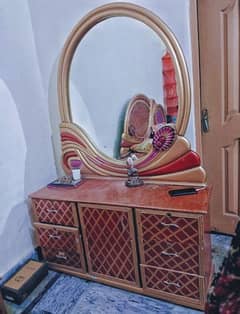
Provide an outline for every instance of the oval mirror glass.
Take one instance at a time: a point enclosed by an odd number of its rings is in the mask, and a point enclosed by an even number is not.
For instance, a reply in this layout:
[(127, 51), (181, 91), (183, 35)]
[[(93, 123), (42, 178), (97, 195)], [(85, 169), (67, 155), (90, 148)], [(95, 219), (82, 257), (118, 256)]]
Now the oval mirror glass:
[(70, 69), (69, 78), (69, 97), (72, 122), (83, 128), (97, 148), (109, 157), (118, 159), (120, 155), (120, 147), (126, 113), (128, 105), (135, 95), (144, 94), (150, 99), (154, 99), (155, 104), (161, 104), (167, 116), (169, 109), (166, 104), (166, 97), (169, 96), (175, 107), (169, 122), (176, 122), (178, 105), (177, 100), (177, 88), (175, 78), (167, 80), (172, 83), (173, 88), (167, 96), (166, 83), (166, 75), (174, 74), (174, 68), (164, 72), (164, 68), (169, 67), (169, 60), (170, 56), (163, 41), (153, 30), (142, 22), (129, 17), (112, 17), (97, 24), (87, 32), (75, 50)]

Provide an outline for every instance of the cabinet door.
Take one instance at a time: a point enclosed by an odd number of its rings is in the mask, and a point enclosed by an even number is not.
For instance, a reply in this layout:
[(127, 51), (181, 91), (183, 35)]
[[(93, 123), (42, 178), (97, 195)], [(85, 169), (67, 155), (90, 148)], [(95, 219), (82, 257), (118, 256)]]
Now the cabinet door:
[(79, 211), (84, 243), (85, 247), (89, 273), (94, 277), (107, 279), (114, 282), (124, 283), (133, 286), (139, 286), (139, 277), (137, 263), (136, 246), (134, 234), (133, 219), (132, 210), (128, 208), (116, 208), (92, 205), (90, 204), (81, 206), (79, 203)]

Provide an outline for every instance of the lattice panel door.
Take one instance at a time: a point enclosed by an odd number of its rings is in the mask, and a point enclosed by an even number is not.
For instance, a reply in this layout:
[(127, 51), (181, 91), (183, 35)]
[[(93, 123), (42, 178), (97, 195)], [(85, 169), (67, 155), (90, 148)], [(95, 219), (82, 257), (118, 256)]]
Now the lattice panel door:
[(121, 208), (114, 209), (110, 208), (98, 208), (90, 206), (88, 207), (79, 207), (81, 223), (83, 230), (83, 236), (86, 252), (89, 270), (89, 273), (95, 276), (109, 279), (115, 282), (117, 281), (131, 285), (139, 285), (139, 278), (137, 266), (136, 248), (134, 235), (132, 214), (131, 209)]
[(163, 212), (142, 210), (137, 210), (137, 217), (139, 237), (140, 255), (142, 264), (170, 269), (177, 271), (181, 271), (194, 274), (199, 274), (199, 227), (198, 216), (188, 217), (178, 214), (167, 215)]
[(84, 259), (83, 250), (78, 229), (74, 228), (55, 226), (46, 225), (38, 223), (34, 223), (37, 231), (37, 236), (40, 247), (41, 246), (44, 257), (49, 263), (54, 263), (69, 267), (78, 269), (82, 272), (85, 272), (85, 264)]

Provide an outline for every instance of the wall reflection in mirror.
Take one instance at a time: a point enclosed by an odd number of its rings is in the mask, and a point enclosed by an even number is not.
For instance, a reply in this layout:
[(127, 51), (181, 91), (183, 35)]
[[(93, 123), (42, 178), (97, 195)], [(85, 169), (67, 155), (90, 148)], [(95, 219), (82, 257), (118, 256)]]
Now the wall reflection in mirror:
[(168, 122), (175, 123), (177, 118), (178, 102), (174, 65), (164, 43), (152, 29), (143, 23), (132, 18), (124, 17), (113, 17), (99, 23), (92, 28), (83, 38), (75, 51), (71, 65), (69, 79), (69, 96), (72, 120), (76, 124), (84, 129), (97, 148), (110, 157), (117, 158), (125, 158), (132, 152), (137, 153), (139, 158), (148, 152), (148, 148), (152, 143), (153, 134), (160, 124)]

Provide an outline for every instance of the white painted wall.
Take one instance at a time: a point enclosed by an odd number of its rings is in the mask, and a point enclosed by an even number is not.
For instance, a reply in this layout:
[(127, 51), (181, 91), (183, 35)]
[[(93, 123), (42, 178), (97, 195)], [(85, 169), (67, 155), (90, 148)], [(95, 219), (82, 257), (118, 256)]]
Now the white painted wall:
[(48, 110), (47, 95), (42, 85), (42, 80), (38, 62), (28, 3), (27, 0), (6, 0), (0, 2), (0, 36), (1, 40), (0, 59), (0, 140), (0, 171), (1, 175), (0, 186), (1, 195), (0, 204), (0, 277), (33, 250), (32, 233), (27, 199), (30, 193), (44, 185), (56, 176), (51, 140), (51, 133)]
[[(1, 40), (0, 61), (0, 107), (1, 111), (0, 126), (1, 149), (0, 160), (1, 181), (0, 236), (0, 276), (33, 250), (32, 237), (32, 231), (27, 203), (27, 198), (30, 193), (54, 179), (56, 175), (54, 157), (52, 149), (51, 134), (53, 129), (55, 138), (57, 169), (61, 171), (59, 159), (60, 153), (58, 126), (60, 119), (57, 105), (56, 78), (58, 58), (64, 43), (70, 31), (83, 15), (93, 8), (111, 2), (106, 0), (40, 0), (0, 0), (0, 36)], [(182, 48), (187, 61), (191, 80), (192, 76), (189, 22), (189, 0), (132, 0), (131, 2), (145, 7), (159, 15), (169, 26), (175, 34)], [(186, 135), (195, 148), (195, 136), (193, 116), (192, 112), (189, 125)], [(49, 118), (51, 118), (51, 128)]]

